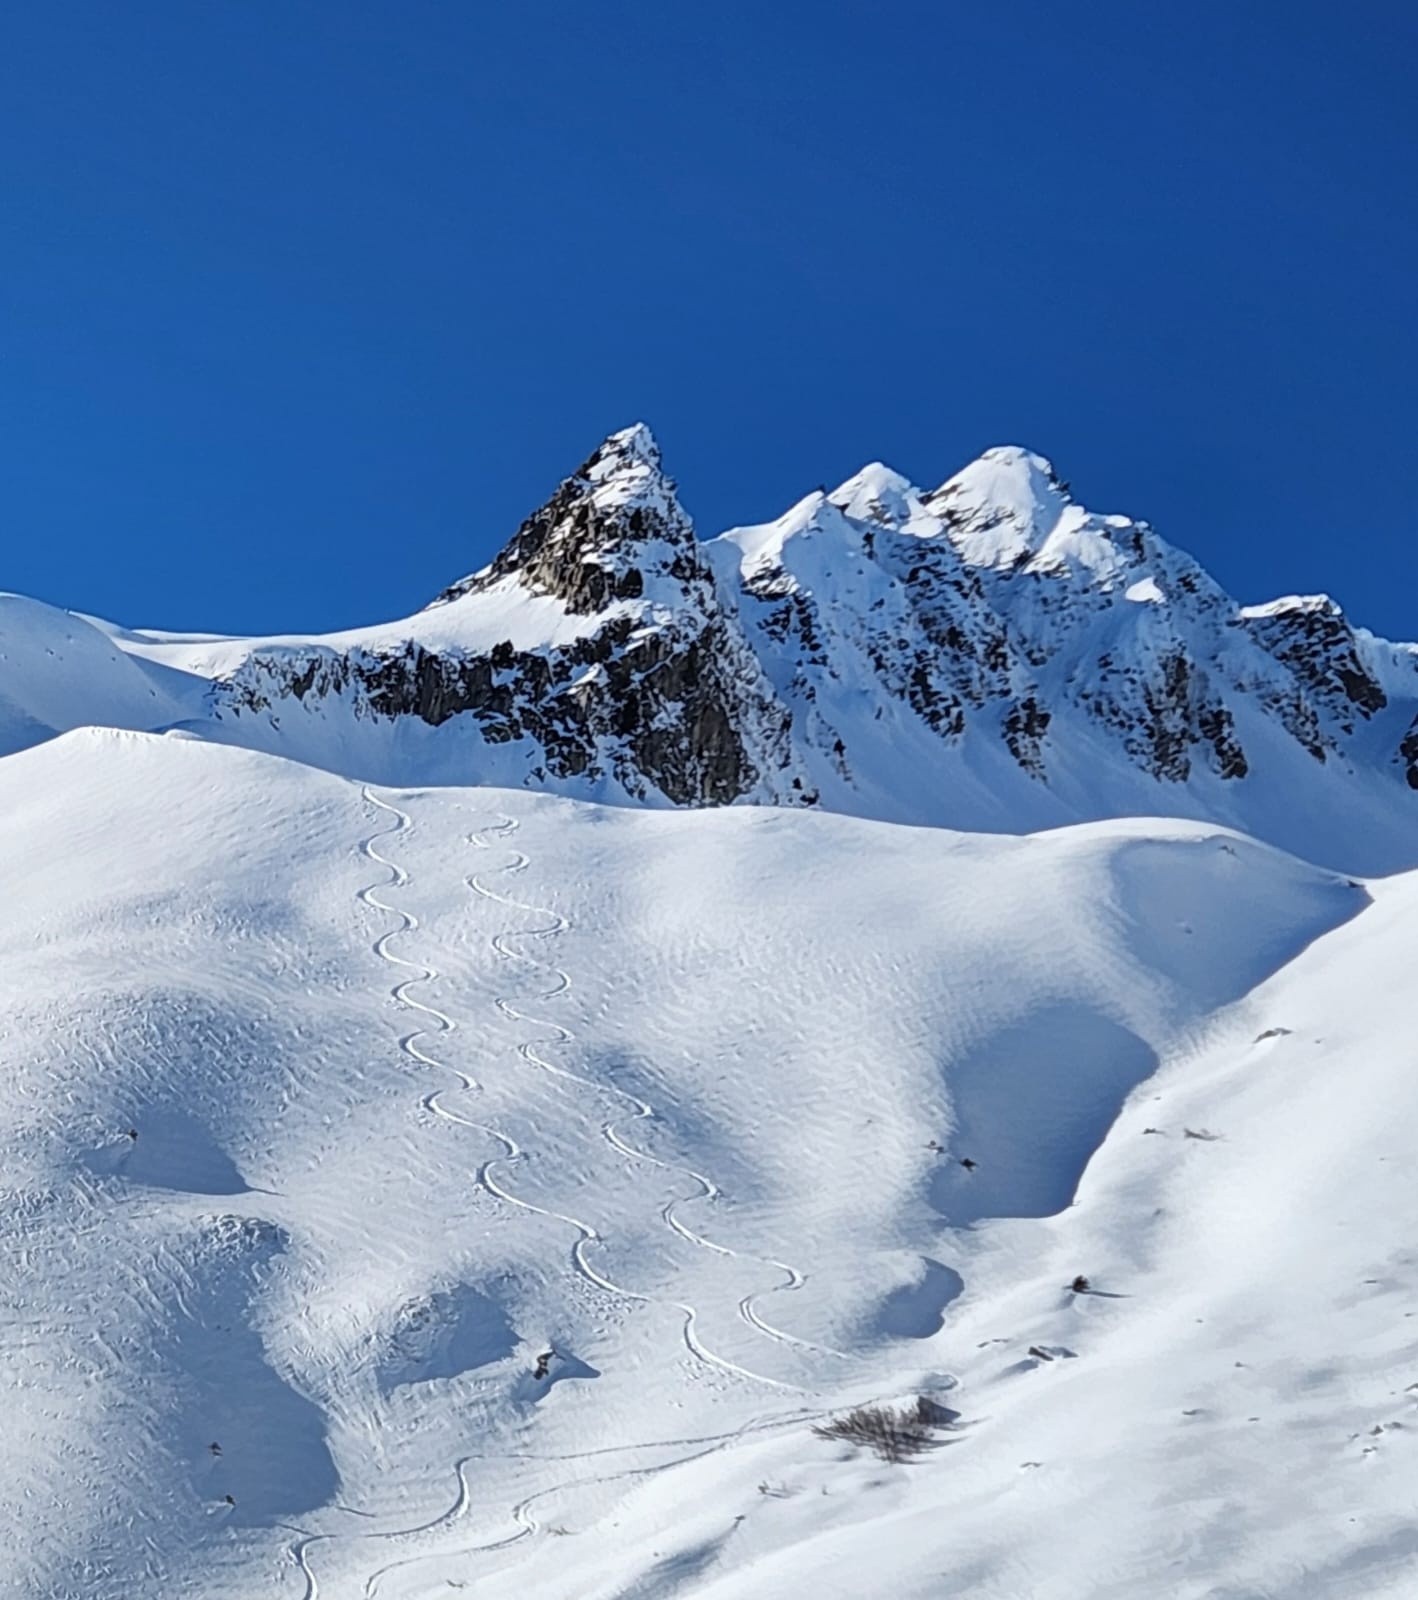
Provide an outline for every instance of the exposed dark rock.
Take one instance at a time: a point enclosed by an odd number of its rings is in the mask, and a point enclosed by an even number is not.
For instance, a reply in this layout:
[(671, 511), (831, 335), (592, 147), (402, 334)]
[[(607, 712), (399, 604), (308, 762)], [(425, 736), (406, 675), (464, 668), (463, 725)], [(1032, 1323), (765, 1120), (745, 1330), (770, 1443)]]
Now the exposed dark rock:
[[(437, 653), (412, 640), (399, 651), (254, 655), (219, 690), (219, 710), (239, 716), (265, 710), (284, 696), (310, 703), (348, 692), (356, 715), (393, 720), (413, 716), (434, 727), (466, 715), (488, 745), (528, 739), (541, 753), (534, 771), (551, 780), (613, 778), (631, 795), (647, 798), (655, 791), (677, 805), (725, 805), (752, 792), (766, 773), (791, 767), (790, 712), (775, 700), (748, 645), (719, 606), (706, 562), (645, 430), (631, 430), (608, 441), (522, 528), (490, 567), (444, 592), (434, 604), (443, 606), (506, 581), (559, 599), (572, 615), (609, 614), (567, 645), (520, 650), (504, 639), (482, 655), (448, 649)], [(647, 587), (674, 604), (646, 611)], [(805, 805), (814, 799), (802, 785), (792, 798)], [(476, 773), (476, 744), (470, 746), (470, 776)]]
[(1040, 705), (1033, 696), (1027, 696), (1007, 710), (1003, 724), (1003, 731), (1006, 744), (1022, 768), (1032, 776), (1043, 778), (1045, 774), (1040, 747), (1051, 720), (1051, 713)]
[(1211, 745), (1215, 768), (1222, 779), (1240, 779), (1247, 775), (1249, 766), (1244, 752), (1235, 736), (1232, 713), (1219, 703), (1200, 707), (1198, 714), (1198, 728), (1201, 738)]
[(1315, 597), (1246, 615), (1246, 624), (1254, 638), (1274, 657), (1289, 667), (1313, 704), (1334, 718), (1344, 732), (1353, 732), (1355, 714), (1367, 720), (1387, 705), (1387, 696), (1363, 663), (1355, 636), (1339, 607), (1326, 597)]
[(1405, 770), (1406, 781), (1411, 788), (1418, 789), (1418, 717), (1415, 717), (1399, 745), (1398, 757)]

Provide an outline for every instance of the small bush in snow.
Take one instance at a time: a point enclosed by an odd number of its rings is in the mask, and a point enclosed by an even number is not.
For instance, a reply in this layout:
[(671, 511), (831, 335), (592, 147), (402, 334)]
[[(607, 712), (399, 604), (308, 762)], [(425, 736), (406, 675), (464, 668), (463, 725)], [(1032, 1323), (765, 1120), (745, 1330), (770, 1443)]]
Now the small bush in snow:
[(870, 1447), (885, 1462), (899, 1463), (925, 1451), (934, 1443), (933, 1430), (949, 1421), (951, 1414), (926, 1397), (920, 1397), (910, 1405), (900, 1408), (883, 1405), (865, 1405), (813, 1427), (813, 1432), (819, 1437)]

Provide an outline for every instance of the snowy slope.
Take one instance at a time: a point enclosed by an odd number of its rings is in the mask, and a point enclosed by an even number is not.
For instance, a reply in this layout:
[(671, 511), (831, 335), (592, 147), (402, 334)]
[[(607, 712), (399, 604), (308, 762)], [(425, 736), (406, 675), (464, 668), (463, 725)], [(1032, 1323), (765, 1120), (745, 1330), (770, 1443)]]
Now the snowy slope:
[[(0, 1039), (0, 1232), (11, 1267), (0, 1349), (10, 1406), (0, 1479), (7, 1599), (442, 1595), (765, 1600), (808, 1582), (823, 1595), (1327, 1595), (1411, 1593), (1412, 1252), (1410, 1010), (1404, 998), (1418, 888), (1408, 877), (1364, 886), (1205, 823), (1120, 821), (1022, 837), (952, 834), (785, 807), (645, 811), (486, 788), (391, 791), (192, 736), (79, 731), (0, 760), (6, 1000)], [(858, 1399), (923, 1392), (960, 1415), (926, 1458), (891, 1468), (813, 1435), (810, 1425)]]
[(83, 723), (155, 729), (184, 725), (210, 739), (280, 754), (348, 776), (397, 785), (486, 783), (619, 804), (698, 806), (740, 802), (823, 809), (891, 821), (1013, 833), (1109, 816), (1172, 815), (1224, 823), (1345, 871), (1379, 872), (1414, 866), (1418, 851), (1418, 647), (1388, 644), (1353, 626), (1327, 597), (1295, 597), (1244, 607), (1143, 521), (1085, 510), (1045, 459), (1017, 447), (994, 448), (931, 491), (876, 463), (830, 493), (816, 490), (775, 520), (700, 541), (647, 428), (614, 433), (520, 528), (497, 558), (408, 619), (321, 637), (249, 639), (146, 633), (31, 607), (24, 627), (8, 626), (0, 736), (13, 749)]
[(210, 686), (206, 680), (132, 653), (101, 624), (18, 595), (0, 594), (0, 756), (83, 726), (97, 725), (149, 730), (203, 715)]

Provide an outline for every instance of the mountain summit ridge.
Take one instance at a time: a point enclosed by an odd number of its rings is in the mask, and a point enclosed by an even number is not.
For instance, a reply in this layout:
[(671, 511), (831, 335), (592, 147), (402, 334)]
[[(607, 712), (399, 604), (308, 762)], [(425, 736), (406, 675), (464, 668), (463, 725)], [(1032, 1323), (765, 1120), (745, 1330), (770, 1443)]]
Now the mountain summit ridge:
[[(129, 656), (152, 703), (133, 684), (87, 717), (84, 685), (70, 684), (71, 727), (87, 720), (190, 731), (390, 784), (487, 782), (623, 803), (812, 805), (889, 820), (1009, 832), (1118, 814), (1175, 814), (1221, 821), (1357, 871), (1409, 864), (1418, 809), (1418, 647), (1391, 644), (1353, 626), (1328, 596), (1238, 605), (1198, 563), (1139, 519), (1087, 510), (1045, 457), (1020, 445), (996, 445), (930, 490), (876, 461), (832, 489), (816, 489), (774, 520), (700, 539), (650, 428), (639, 422), (609, 435), (485, 566), (453, 583), (403, 622), (302, 640), (179, 638), (98, 626), (105, 652)], [(12, 749), (64, 728), (50, 683), (36, 712), (13, 651), (0, 732)], [(35, 671), (43, 641), (31, 617), (17, 651)], [(67, 633), (96, 625), (58, 612)]]

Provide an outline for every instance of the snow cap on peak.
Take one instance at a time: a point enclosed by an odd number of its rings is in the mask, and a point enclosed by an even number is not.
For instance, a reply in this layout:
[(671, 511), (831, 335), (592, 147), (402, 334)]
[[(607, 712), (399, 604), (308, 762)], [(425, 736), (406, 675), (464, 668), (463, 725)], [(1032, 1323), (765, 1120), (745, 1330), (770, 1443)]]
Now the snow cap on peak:
[(931, 512), (942, 519), (967, 560), (977, 564), (1007, 566), (1036, 552), (1070, 504), (1067, 490), (1046, 458), (1017, 445), (993, 447), (924, 498)]
[(871, 462), (831, 492), (828, 499), (850, 517), (898, 527), (907, 522), (919, 507), (919, 495), (915, 486), (903, 475), (881, 462)]
[(794, 570), (809, 570), (821, 577), (842, 565), (843, 553), (860, 550), (864, 532), (833, 499), (820, 489), (809, 493), (772, 522), (728, 529), (710, 543), (715, 559), (730, 560), (747, 578), (792, 566)]
[(595, 468), (602, 465), (608, 470), (637, 466), (659, 472), (662, 465), (660, 448), (649, 426), (642, 422), (637, 422), (608, 436), (589, 460), (587, 476), (595, 476)]
[(990, 462), (1002, 467), (1015, 468), (1027, 467), (1043, 472), (1051, 478), (1055, 475), (1052, 463), (1046, 458), (1022, 445), (999, 445), (990, 447), (981, 453), (979, 460)]
[(1021, 446), (1005, 445), (988, 448), (973, 462), (942, 484), (929, 498), (936, 501), (946, 497), (977, 503), (986, 501), (999, 505), (1024, 506), (1055, 498), (1067, 499), (1067, 491), (1048, 459)]
[(577, 476), (590, 486), (590, 499), (602, 511), (610, 512), (638, 505), (653, 508), (675, 521), (684, 523), (683, 533), (689, 534), (688, 524), (677, 504), (674, 483), (664, 474), (660, 449), (649, 427), (643, 423), (636, 423), (609, 436), (585, 463)]

